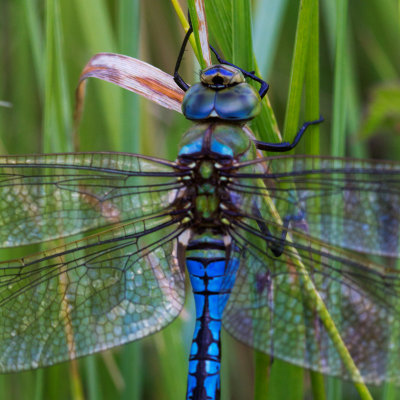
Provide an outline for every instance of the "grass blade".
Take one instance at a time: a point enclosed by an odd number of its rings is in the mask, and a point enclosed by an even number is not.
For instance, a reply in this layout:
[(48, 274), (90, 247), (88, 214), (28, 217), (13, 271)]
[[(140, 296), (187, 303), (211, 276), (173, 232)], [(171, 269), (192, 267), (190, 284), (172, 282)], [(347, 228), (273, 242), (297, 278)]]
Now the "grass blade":
[(232, 38), (233, 44), (232, 48), (233, 52), (232, 57), (233, 63), (248, 71), (254, 70), (253, 57), (252, 28), (252, 21), (251, 2), (244, 0), (232, 0)]
[(44, 130), (43, 134), (44, 152), (67, 151), (71, 151), (71, 103), (67, 87), (67, 79), (64, 64), (64, 60), (61, 33), (61, 22), (59, 2), (57, 1), (48, 0), (46, 10), (46, 81), (44, 113)]
[[(319, 119), (320, 115), (319, 107), (320, 109), (319, 62), (319, 0), (314, 0), (311, 5), (310, 36), (309, 40), (305, 76), (305, 120), (310, 121)], [(314, 400), (326, 400), (326, 395), (325, 391), (324, 378), (321, 373), (314, 371), (310, 371), (311, 388)], [(310, 131), (307, 135), (305, 142), (305, 154), (311, 154), (316, 155), (320, 154), (319, 125), (309, 127)], [(319, 204), (316, 204), (316, 212), (321, 211)]]
[[(135, 58), (139, 58), (140, 20), (140, 4), (138, 0), (121, 0), (119, 3), (118, 18), (119, 16), (119, 33), (118, 35), (119, 53), (130, 56)], [(121, 94), (121, 109), (120, 113), (121, 125), (121, 133), (122, 137), (118, 140), (122, 145), (121, 149), (134, 153), (139, 153), (141, 149), (140, 130), (140, 98), (124, 91)]]
[[(76, 11), (76, 16), (83, 33), (83, 39), (87, 44), (87, 54), (92, 55), (99, 52), (111, 51), (115, 52), (117, 47), (116, 44), (116, 39), (111, 26), (111, 17), (108, 11), (108, 7), (104, 0), (87, 0), (83, 1), (75, 0), (73, 1)], [(119, 118), (115, 118), (121, 108), (120, 97), (121, 93), (117, 88), (113, 88), (108, 85), (101, 84), (95, 87), (99, 92), (100, 103), (102, 110), (101, 114), (104, 119), (108, 131), (107, 136), (111, 141), (111, 145), (114, 149), (122, 147), (120, 141), (121, 136), (120, 132), (121, 128)]]
[(28, 28), (29, 31), (30, 45), (32, 49), (33, 58), (35, 69), (36, 78), (39, 88), (43, 89), (45, 80), (44, 75), (44, 69), (43, 57), (44, 53), (43, 42), (40, 19), (39, 20), (37, 1), (33, 0), (23, 0), (23, 4)]
[(292, 63), (288, 100), (286, 109), (284, 131), (283, 137), (288, 141), (292, 141), (297, 132), (299, 125), (299, 120), (302, 96), (308, 51), (308, 45), (311, 31), (312, 11), (312, 0), (302, 0), (300, 4), (294, 51)]
[(345, 139), (346, 115), (347, 105), (346, 101), (347, 97), (345, 87), (346, 89), (345, 67), (346, 51), (347, 16), (347, 0), (337, 0), (336, 3), (337, 7), (336, 14), (339, 18), (336, 18), (336, 43), (335, 62), (334, 85), (334, 92), (333, 117), (331, 155), (336, 156), (340, 156), (344, 155), (345, 149)]
[(254, 40), (254, 51), (260, 71), (261, 71), (264, 77), (268, 77), (270, 72), (275, 55), (277, 50), (279, 37), (283, 23), (286, 10), (289, 3), (288, 0), (260, 0), (256, 6), (254, 22), (253, 36)]

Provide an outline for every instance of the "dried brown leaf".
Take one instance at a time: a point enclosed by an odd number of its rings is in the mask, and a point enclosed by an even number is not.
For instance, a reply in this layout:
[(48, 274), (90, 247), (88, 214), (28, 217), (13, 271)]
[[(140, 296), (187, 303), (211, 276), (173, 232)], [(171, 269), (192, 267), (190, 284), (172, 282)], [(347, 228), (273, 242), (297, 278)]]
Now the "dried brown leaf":
[(212, 63), (209, 45), (208, 32), (206, 18), (204, 3), (204, 0), (195, 0), (195, 4), (198, 21), (198, 27), (200, 42), (201, 49), (204, 60), (207, 66), (213, 65)]
[(85, 88), (85, 80), (90, 77), (96, 78), (113, 83), (121, 87), (141, 95), (150, 100), (166, 108), (180, 112), (184, 93), (175, 83), (172, 76), (151, 65), (140, 60), (123, 55), (111, 53), (99, 53), (92, 57), (81, 73), (76, 95), (75, 123), (79, 122), (83, 103)]

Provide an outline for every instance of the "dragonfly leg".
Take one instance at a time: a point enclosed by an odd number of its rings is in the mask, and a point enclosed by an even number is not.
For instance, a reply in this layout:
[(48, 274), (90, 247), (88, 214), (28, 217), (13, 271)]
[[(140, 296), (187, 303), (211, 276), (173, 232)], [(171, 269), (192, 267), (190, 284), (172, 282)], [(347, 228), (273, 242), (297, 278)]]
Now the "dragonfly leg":
[(190, 22), (190, 18), (189, 20), (190, 26), (184, 38), (177, 60), (174, 71), (174, 80), (177, 85), (185, 92), (189, 89), (189, 85), (185, 82), (179, 73), (179, 70), (185, 50), (189, 38), (193, 31), (192, 25)]
[[(189, 14), (189, 28), (185, 36), (179, 53), (174, 71), (174, 80), (179, 87), (184, 91), (186, 91), (189, 89), (189, 85), (185, 82), (178, 72), (180, 67), (187, 43), (191, 34), (193, 31), (193, 29)], [(210, 48), (215, 55), (217, 59), (220, 64), (224, 64), (232, 66), (238, 69), (247, 77), (254, 80), (261, 84), (261, 87), (259, 91), (259, 94), (262, 99), (268, 91), (269, 87), (268, 83), (263, 80), (255, 75), (255, 71), (250, 72), (243, 69), (225, 60), (223, 60), (213, 46), (210, 45)]]
[(307, 129), (311, 125), (315, 125), (320, 123), (324, 121), (324, 118), (321, 116), (318, 120), (310, 121), (304, 123), (296, 135), (292, 143), (288, 142), (274, 143), (263, 142), (255, 140), (254, 142), (257, 148), (257, 149), (266, 151), (277, 152), (286, 152), (293, 149), (299, 142)]
[[(265, 223), (261, 218), (256, 221), (262, 233), (266, 236), (267, 248), (269, 248), (276, 257), (281, 256), (285, 248), (286, 240), (288, 229), (290, 222), (301, 221), (305, 215), (304, 211), (300, 211), (297, 215), (286, 215), (283, 219), (283, 223), (282, 225), (283, 229), (280, 238), (273, 236), (271, 232)], [(257, 209), (257, 216), (262, 216)]]
[(210, 48), (216, 57), (219, 63), (222, 64), (229, 65), (239, 70), (243, 73), (244, 76), (248, 77), (261, 84), (261, 88), (259, 90), (259, 94), (262, 100), (269, 88), (269, 84), (257, 76), (255, 75), (255, 71), (250, 72), (243, 69), (234, 64), (231, 63), (223, 59), (222, 58), (211, 44)]

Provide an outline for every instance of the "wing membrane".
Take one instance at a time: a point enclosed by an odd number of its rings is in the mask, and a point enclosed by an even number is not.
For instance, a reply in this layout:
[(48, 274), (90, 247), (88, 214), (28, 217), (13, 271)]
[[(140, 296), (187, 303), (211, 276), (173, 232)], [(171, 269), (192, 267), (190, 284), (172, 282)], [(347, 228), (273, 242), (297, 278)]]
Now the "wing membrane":
[(284, 156), (264, 159), (240, 165), (235, 173), (227, 174), (235, 180), (229, 186), (232, 196), (242, 199), (241, 212), (246, 216), (267, 221), (273, 225), (274, 219), (270, 210), (264, 203), (267, 195), (273, 201), (275, 209), (282, 219), (289, 222), (288, 227), (295, 231), (304, 233), (314, 239), (327, 244), (374, 255), (393, 257), (399, 257), (400, 195), (400, 164), (383, 161), (370, 161), (346, 159), (299, 156), (289, 157)]
[(52, 364), (85, 355), (144, 337), (161, 329), (175, 318), (183, 307), (184, 295), (184, 278), (177, 262), (175, 247), (176, 238), (182, 231), (179, 220), (166, 215), (129, 223), (50, 251), (0, 264), (0, 306), (1, 312), (0, 335), (0, 372), (23, 370)]
[(321, 249), (293, 233), (294, 246), (287, 244), (282, 255), (276, 258), (263, 245), (257, 232), (236, 227), (231, 234), (241, 252), (241, 261), (234, 288), (224, 314), (224, 326), (234, 337), (259, 350), (298, 365), (325, 373), (355, 380), (346, 367), (320, 316), (317, 304), (304, 288), (308, 282), (292, 260), (299, 257), (314, 285), (315, 289), (324, 302), (346, 346), (365, 381), (378, 384), (385, 380), (399, 382), (398, 371), (400, 364), (398, 357), (398, 334), (400, 326), (398, 322), (400, 283), (400, 276), (398, 272), (346, 254), (334, 249)]
[[(240, 165), (235, 173), (228, 174), (232, 179), (230, 186), (234, 203), (239, 209), (235, 212), (227, 212), (226, 216), (230, 221), (230, 234), (241, 253), (241, 260), (235, 286), (224, 314), (224, 326), (235, 337), (259, 350), (296, 364), (328, 374), (355, 379), (347, 369), (326, 327), (331, 322), (322, 320), (316, 300), (308, 293), (310, 279), (318, 296), (322, 299), (350, 354), (366, 382), (378, 384), (384, 380), (399, 382), (398, 373), (400, 362), (397, 356), (399, 348), (400, 272), (395, 268), (398, 255), (400, 196), (399, 186), (400, 164), (385, 162), (371, 162), (330, 158), (300, 157), (279, 157)], [(300, 270), (295, 260), (300, 260), (306, 270)]]
[(16, 156), (0, 157), (0, 219), (1, 223), (0, 236), (0, 247), (9, 247), (35, 243), (67, 236), (91, 229), (129, 220), (146, 215), (151, 215), (169, 207), (180, 184), (177, 180), (177, 176), (182, 175), (172, 162), (137, 155), (118, 153), (76, 153), (74, 154), (58, 154), (30, 156)]

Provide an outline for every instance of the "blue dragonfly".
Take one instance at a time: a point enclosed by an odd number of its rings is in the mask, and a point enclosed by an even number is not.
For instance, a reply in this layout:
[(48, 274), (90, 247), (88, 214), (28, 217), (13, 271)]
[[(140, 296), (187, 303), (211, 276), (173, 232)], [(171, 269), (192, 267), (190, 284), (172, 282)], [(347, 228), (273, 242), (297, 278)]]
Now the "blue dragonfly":
[[(304, 123), (292, 143), (266, 143), (255, 140), (246, 122), (256, 117), (268, 85), (254, 74), (225, 61), (214, 51), (219, 63), (202, 71), (199, 83), (189, 87), (178, 72), (190, 29), (181, 48), (174, 74), (175, 83), (186, 93), (182, 105), (183, 114), (195, 124), (183, 135), (175, 162), (128, 153), (75, 153), (0, 157), (0, 244), (4, 248), (51, 241), (89, 231), (90, 236), (27, 257), (1, 262), (0, 267), (0, 372), (8, 372), (43, 367), (96, 352), (142, 338), (160, 330), (180, 314), (185, 300), (185, 268), (189, 275), (196, 306), (196, 322), (189, 362), (187, 400), (211, 400), (220, 398), (221, 326), (237, 339), (258, 350), (307, 368), (336, 376), (375, 383), (385, 380), (398, 382), (398, 360), (390, 356), (397, 345), (396, 339), (400, 275), (394, 267), (399, 254), (400, 163), (323, 157), (282, 155), (259, 158), (258, 151), (285, 152), (295, 147), (310, 125), (320, 123), (322, 119)], [(340, 341), (358, 368), (351, 371), (346, 363)], [(261, 84), (258, 92), (246, 82), (246, 78)]]

